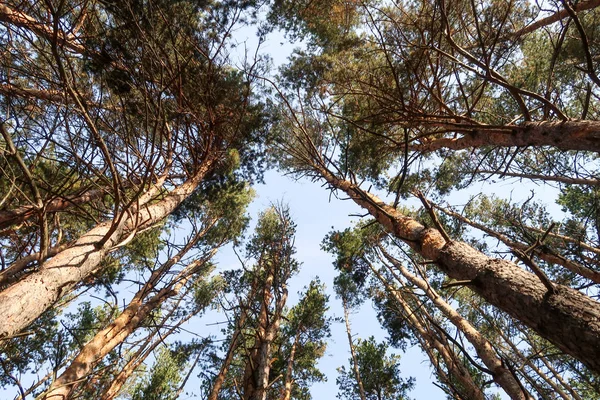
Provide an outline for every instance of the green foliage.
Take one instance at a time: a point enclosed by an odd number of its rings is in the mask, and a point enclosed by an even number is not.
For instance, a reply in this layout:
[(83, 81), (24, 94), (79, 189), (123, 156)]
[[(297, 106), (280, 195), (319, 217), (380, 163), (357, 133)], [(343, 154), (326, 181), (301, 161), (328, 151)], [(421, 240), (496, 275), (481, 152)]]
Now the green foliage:
[[(387, 355), (388, 346), (384, 343), (377, 343), (372, 336), (366, 340), (359, 340), (355, 347), (359, 372), (367, 400), (397, 400), (408, 399), (408, 393), (414, 385), (414, 380), (410, 378), (402, 378), (398, 364), (400, 357), (393, 354)], [(340, 391), (337, 397), (341, 399), (357, 399), (359, 394), (358, 385), (352, 368), (348, 370), (343, 366), (338, 368), (339, 376), (336, 381)], [(348, 360), (352, 365), (352, 359)]]
[(177, 398), (176, 391), (182, 380), (182, 372), (190, 356), (184, 352), (170, 349), (166, 347), (161, 347), (158, 351), (156, 361), (148, 376), (144, 378), (135, 388), (132, 395), (132, 400), (173, 400)]

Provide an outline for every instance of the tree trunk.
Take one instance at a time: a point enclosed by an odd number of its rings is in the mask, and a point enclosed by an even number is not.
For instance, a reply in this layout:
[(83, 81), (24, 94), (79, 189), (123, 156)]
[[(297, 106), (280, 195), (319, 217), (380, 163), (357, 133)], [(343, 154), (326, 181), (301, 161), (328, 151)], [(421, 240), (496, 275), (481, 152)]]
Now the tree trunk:
[[(481, 125), (448, 125), (447, 129), (461, 133), (463, 137), (434, 139), (424, 143), (409, 146), (410, 150), (422, 152), (430, 152), (442, 149), (460, 150), (485, 146), (508, 147), (541, 146), (551, 146), (563, 150), (579, 150), (600, 152), (600, 121), (580, 120), (559, 122), (550, 121), (534, 122), (526, 122), (520, 125), (496, 127)], [(428, 121), (423, 121), (426, 126)]]
[(42, 396), (40, 400), (63, 400), (69, 398), (73, 388), (89, 374), (97, 363), (131, 334), (148, 315), (167, 299), (177, 294), (186, 282), (187, 271), (192, 271), (206, 260), (196, 260), (189, 265), (174, 279), (173, 283), (162, 289), (144, 304), (143, 299), (152, 285), (145, 285), (138, 292), (130, 303), (118, 317), (109, 325), (94, 336), (81, 350), (75, 359), (65, 370), (50, 386), (46, 394)]
[(361, 400), (366, 400), (366, 396), (358, 365), (358, 360), (356, 355), (355, 348), (353, 342), (350, 323), (349, 316), (349, 312), (346, 300), (342, 297), (342, 301), (344, 312), (344, 316), (346, 328), (347, 336), (349, 344), (352, 361), (353, 370), (355, 377), (359, 390), (359, 395)]
[[(470, 400), (485, 400), (485, 396), (480, 388), (473, 380), (473, 378), (454, 351), (443, 338), (438, 338), (438, 336), (419, 316), (418, 311), (414, 310), (408, 303), (387, 281), (371, 264), (369, 266), (371, 270), (385, 287), (388, 293), (390, 293), (404, 312), (403, 317), (416, 333), (416, 336), (423, 341), (421, 345), (423, 349), (429, 357), (433, 365), (438, 366), (440, 356), (447, 369), (447, 374), (439, 375), (443, 382), (463, 398)], [(456, 380), (461, 386), (460, 391), (452, 382), (452, 378)], [(434, 355), (433, 348), (437, 351), (438, 355)], [(442, 368), (436, 367), (439, 371)], [(422, 308), (419, 312), (423, 312)]]
[[(225, 358), (222, 363), (218, 374), (215, 380), (207, 400), (217, 400), (222, 387), (225, 381), (227, 373), (235, 355), (235, 350), (237, 349), (245, 324), (248, 313), (246, 305), (241, 304), (241, 313), (236, 324), (236, 327), (231, 339)], [(253, 298), (255, 288), (253, 287), (248, 298)]]
[[(163, 333), (159, 333), (160, 329), (179, 307), (181, 297), (171, 308), (169, 313), (162, 318), (162, 322), (158, 324), (158, 326), (155, 331), (148, 335), (145, 341), (127, 363), (115, 377), (110, 385), (102, 395), (101, 400), (112, 400), (116, 397), (127, 380), (134, 372), (159, 345), (164, 344), (164, 340), (173, 333), (178, 330), (181, 325), (188, 321), (198, 313), (196, 312), (190, 313), (174, 325), (171, 325), (167, 331)], [(159, 338), (155, 340), (154, 339), (158, 334)]]
[(120, 223), (101, 247), (97, 245), (111, 230), (112, 221), (102, 223), (81, 236), (74, 245), (59, 253), (47, 262), (40, 271), (34, 273), (0, 293), (0, 313), (3, 317), (0, 321), (0, 337), (8, 336), (21, 331), (58, 300), (93, 273), (112, 248), (134, 237), (138, 229), (149, 227), (165, 218), (194, 191), (212, 165), (212, 161), (207, 160), (193, 177), (172, 191), (165, 197), (156, 203), (149, 205), (141, 201), (142, 206), (132, 208), (129, 212), (125, 211), (125, 215)]
[(469, 287), (489, 302), (523, 323), (554, 344), (563, 351), (578, 359), (594, 371), (600, 372), (600, 304), (574, 289), (554, 283), (552, 292), (535, 275), (525, 271), (515, 263), (500, 259), (491, 258), (464, 243), (456, 241), (447, 242), (436, 229), (426, 228), (414, 219), (401, 214), (397, 209), (386, 204), (377, 197), (361, 189), (351, 182), (338, 178), (325, 168), (314, 166), (321, 175), (332, 187), (343, 191), (359, 205), (367, 209), (372, 216), (390, 233), (406, 243), (423, 257), (436, 263), (441, 270), (451, 278), (468, 283)]
[(296, 351), (298, 343), (300, 339), (301, 328), (299, 328), (298, 332), (295, 337), (290, 353), (287, 364), (285, 379), (284, 388), (284, 392), (281, 400), (291, 400), (292, 386), (294, 381), (293, 376), (293, 369), (295, 358)]
[(464, 334), (467, 339), (471, 344), (479, 357), (490, 371), (494, 380), (512, 399), (521, 400), (527, 400), (532, 398), (524, 393), (521, 385), (499, 357), (489, 341), (473, 326), (452, 307), (438, 295), (436, 291), (424, 280), (419, 278), (411, 273), (397, 260), (380, 247), (380, 250), (387, 260), (393, 264), (407, 280), (425, 292), (427, 296), (455, 327)]

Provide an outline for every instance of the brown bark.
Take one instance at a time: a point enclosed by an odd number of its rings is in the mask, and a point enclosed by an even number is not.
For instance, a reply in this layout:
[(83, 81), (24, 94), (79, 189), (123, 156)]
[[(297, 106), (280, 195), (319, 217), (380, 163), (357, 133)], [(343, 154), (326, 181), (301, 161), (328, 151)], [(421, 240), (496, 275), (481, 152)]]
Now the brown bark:
[[(551, 146), (563, 150), (579, 150), (600, 152), (600, 121), (581, 120), (575, 121), (557, 122), (552, 121), (532, 122), (527, 122), (520, 125), (509, 125), (498, 127), (471, 125), (447, 125), (440, 123), (442, 127), (446, 127), (449, 131), (461, 133), (463, 136), (456, 138), (445, 138), (435, 139), (419, 144), (409, 145), (411, 150), (423, 152), (431, 152), (442, 149), (460, 150), (485, 146), (508, 147), (541, 146)], [(423, 121), (426, 126), (434, 123)]]
[[(420, 313), (425, 312), (422, 307), (418, 311), (413, 309), (405, 300), (372, 265), (369, 265), (371, 270), (386, 288), (387, 293), (391, 294), (401, 308), (404, 312), (403, 316), (408, 323), (416, 333), (416, 335), (422, 343), (421, 347), (425, 350), (431, 361), (438, 371), (442, 370), (438, 365), (439, 361), (438, 358), (441, 357), (447, 369), (447, 374), (439, 374), (440, 380), (460, 395), (461, 398), (472, 400), (484, 400), (485, 396), (482, 390), (473, 380), (472, 376), (459, 359), (452, 347), (448, 345), (447, 340), (437, 335), (436, 331), (420, 318)], [(461, 391), (453, 385), (451, 378), (454, 378), (461, 386)], [(439, 357), (434, 354), (433, 349), (436, 351)]]
[(405, 266), (380, 247), (380, 250), (386, 259), (410, 282), (422, 290), (427, 296), (458, 330), (461, 331), (472, 345), (479, 357), (490, 371), (495, 382), (513, 399), (517, 399), (521, 400), (532, 399), (525, 393), (524, 393), (520, 384), (496, 353), (492, 345), (471, 323), (461, 316), (458, 312), (439, 296), (437, 292), (424, 280), (409, 272)]
[[(172, 306), (168, 314), (162, 319), (162, 323), (158, 324), (158, 328), (148, 336), (144, 343), (136, 352), (127, 363), (115, 377), (106, 391), (102, 395), (101, 400), (112, 400), (117, 396), (128, 379), (145, 360), (159, 345), (164, 344), (164, 339), (180, 329), (179, 327), (197, 314), (197, 312), (188, 314), (186, 317), (179, 321), (174, 325), (170, 326), (167, 332), (159, 333), (161, 327), (165, 325), (164, 321), (168, 321), (174, 312), (178, 309), (181, 299)], [(158, 335), (158, 339), (153, 339)]]
[(290, 351), (290, 354), (287, 363), (285, 378), (284, 387), (284, 392), (281, 400), (290, 400), (292, 392), (292, 386), (294, 382), (293, 375), (293, 369), (295, 358), (296, 351), (299, 340), (300, 340), (301, 328), (300, 328), (297, 333)]
[(359, 389), (359, 395), (361, 400), (366, 400), (366, 396), (364, 388), (359, 369), (358, 362), (352, 337), (350, 322), (349, 317), (349, 311), (348, 306), (346, 300), (342, 297), (342, 301), (344, 312), (344, 317), (346, 329), (347, 336), (349, 344), (352, 361), (353, 372)]
[(50, 23), (46, 24), (38, 21), (34, 18), (20, 11), (12, 9), (6, 5), (0, 3), (0, 22), (3, 22), (32, 31), (41, 37), (51, 40), (55, 37), (59, 45), (64, 46), (70, 50), (79, 53), (84, 53), (86, 50), (85, 46), (78, 43), (76, 37), (59, 30), (56, 34), (56, 36), (53, 28)]
[[(26, 270), (30, 267), (32, 263), (40, 261), (40, 253), (34, 253), (21, 258), (14, 262), (10, 266), (0, 273), (0, 290), (4, 290), (5, 287), (17, 281)], [(57, 247), (48, 248), (46, 252), (46, 257), (53, 257), (70, 246), (67, 244), (56, 246)]]
[[(40, 400), (63, 400), (69, 398), (73, 388), (87, 376), (95, 365), (111, 351), (128, 337), (148, 315), (167, 299), (178, 294), (186, 280), (187, 271), (192, 271), (205, 262), (205, 260), (198, 260), (191, 263), (174, 281), (151, 298), (144, 302), (144, 298), (153, 285), (154, 278), (158, 278), (154, 274), (146, 285), (135, 295), (133, 299), (120, 315), (109, 325), (94, 336), (81, 350), (70, 365), (64, 371), (50, 386), (47, 392), (42, 396)], [(166, 264), (174, 264), (177, 260), (172, 259)]]
[[(227, 373), (235, 355), (235, 351), (238, 346), (243, 333), (242, 331), (244, 328), (248, 313), (247, 307), (245, 305), (241, 305), (241, 313), (236, 324), (236, 327), (231, 339), (227, 352), (216, 377), (207, 400), (217, 400), (222, 387), (225, 381)], [(253, 286), (250, 293), (249, 298), (253, 298), (255, 287)]]
[(274, 312), (271, 314), (268, 306), (273, 296), (270, 290), (272, 286), (274, 278), (273, 271), (268, 276), (265, 286), (265, 291), (263, 295), (261, 310), (259, 314), (259, 326), (256, 333), (255, 346), (251, 353), (252, 357), (246, 365), (244, 380), (244, 391), (243, 396), (245, 400), (265, 400), (269, 386), (269, 375), (271, 367), (271, 363), (272, 345), (278, 333), (282, 314), (287, 298), (288, 291), (284, 289), (276, 304)]
[[(134, 206), (126, 212), (118, 226), (114, 227), (112, 221), (101, 223), (80, 237), (72, 246), (58, 254), (44, 264), (44, 268), (32, 274), (0, 293), (0, 313), (3, 317), (0, 321), (0, 337), (13, 334), (22, 330), (65, 294), (96, 271), (101, 262), (113, 247), (132, 238), (138, 230), (151, 226), (165, 218), (186, 198), (194, 191), (215, 160), (206, 160), (192, 178), (173, 190), (161, 200), (153, 204), (148, 204), (152, 194), (159, 190), (158, 186), (143, 195), (140, 199), (139, 206)], [(102, 247), (97, 245), (103, 243)]]
[(441, 270), (451, 278), (468, 282), (471, 288), (490, 303), (523, 323), (554, 344), (563, 351), (578, 359), (596, 372), (600, 371), (600, 303), (577, 291), (566, 286), (555, 284), (553, 293), (533, 274), (525, 271), (516, 264), (506, 260), (490, 258), (465, 243), (454, 241), (447, 242), (437, 229), (426, 228), (414, 219), (401, 214), (397, 209), (386, 204), (377, 197), (361, 189), (355, 184), (338, 178), (325, 168), (313, 165), (331, 187), (343, 191), (360, 206), (366, 208), (373, 217), (389, 232), (406, 243), (423, 257), (436, 263)]
[[(490, 324), (510, 348), (510, 354), (511, 358), (516, 358), (523, 365), (518, 369), (524, 377), (538, 393), (541, 397), (543, 392), (532, 376), (531, 376), (525, 371), (524, 366), (526, 365), (533, 371), (560, 396), (565, 400), (569, 400), (571, 398), (551, 379), (533, 363), (531, 359), (525, 356), (519, 348), (515, 345), (502, 328), (501, 328), (496, 324), (495, 320), (482, 311), (478, 305), (471, 302), (471, 306), (478, 311), (481, 316)], [(581, 400), (576, 392), (572, 391), (573, 397), (578, 400)], [(537, 353), (536, 359), (545, 358), (543, 354)]]
[[(519, 37), (535, 31), (541, 28), (552, 24), (568, 17), (569, 17), (569, 13), (567, 9), (563, 9), (549, 16), (536, 21), (530, 24), (513, 34), (512, 35), (513, 38), (519, 38)], [(578, 12), (587, 10), (595, 8), (600, 6), (600, 0), (589, 0), (585, 1), (581, 1), (571, 7), (575, 10), (574, 11)]]

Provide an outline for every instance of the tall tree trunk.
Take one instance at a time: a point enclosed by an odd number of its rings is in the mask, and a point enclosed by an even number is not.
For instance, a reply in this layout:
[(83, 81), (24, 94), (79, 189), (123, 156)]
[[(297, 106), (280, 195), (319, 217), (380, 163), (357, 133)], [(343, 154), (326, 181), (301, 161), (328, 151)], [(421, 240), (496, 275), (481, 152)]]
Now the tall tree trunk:
[[(263, 290), (263, 295), (261, 301), (261, 307), (258, 318), (258, 327), (256, 331), (254, 347), (250, 353), (251, 355), (246, 364), (244, 376), (244, 385), (243, 396), (244, 400), (265, 400), (267, 396), (267, 391), (269, 387), (269, 377), (271, 366), (272, 345), (278, 333), (288, 293), (286, 288), (274, 288), (275, 276), (275, 266), (270, 264), (268, 275), (264, 283)], [(269, 309), (274, 296), (273, 290), (281, 290), (281, 292), (276, 300), (275, 306), (272, 312)], [(286, 277), (280, 284), (284, 286), (287, 279)], [(278, 261), (270, 261), (276, 265)]]
[[(0, 293), (0, 313), (3, 317), (0, 321), (0, 337), (9, 336), (22, 330), (64, 295), (96, 271), (102, 261), (111, 250), (122, 242), (132, 239), (138, 230), (149, 227), (165, 218), (194, 191), (213, 164), (215, 160), (206, 160), (193, 177), (172, 191), (161, 200), (153, 204), (147, 204), (150, 200), (140, 201), (141, 206), (125, 211), (122, 220), (114, 229), (112, 221), (102, 223), (81, 236), (72, 246), (60, 252), (44, 264), (43, 268)], [(103, 245), (99, 246), (102, 240), (105, 240)]]
[(342, 301), (344, 312), (344, 316), (347, 336), (349, 344), (352, 361), (352, 365), (354, 374), (359, 391), (359, 395), (361, 400), (366, 400), (366, 396), (362, 380), (360, 374), (359, 367), (352, 336), (350, 323), (349, 316), (349, 311), (348, 307), (347, 302), (343, 297)]
[[(438, 295), (436, 291), (425, 280), (421, 279), (409, 272), (407, 268), (401, 263), (389, 254), (382, 247), (378, 247), (386, 259), (410, 282), (422, 290), (427, 296), (458, 330), (462, 332), (473, 347), (479, 357), (490, 371), (494, 380), (512, 399), (519, 400), (523, 400), (532, 399), (523, 390), (521, 385), (497, 355), (491, 343), (473, 326), (452, 307)], [(390, 272), (394, 273), (391, 267)]]
[[(200, 311), (190, 313), (180, 320), (175, 324), (170, 326), (164, 333), (159, 333), (160, 330), (179, 307), (182, 297), (170, 308), (169, 313), (163, 317), (157, 328), (153, 332), (148, 335), (143, 344), (139, 347), (137, 351), (115, 377), (102, 395), (101, 400), (113, 400), (119, 393), (124, 384), (135, 371), (158, 346), (164, 343), (164, 339), (179, 330), (180, 326), (188, 321)], [(158, 339), (154, 339), (158, 335)]]
[[(429, 357), (433, 365), (437, 365), (439, 362), (438, 358), (441, 357), (447, 369), (447, 373), (440, 375), (440, 380), (466, 400), (485, 400), (485, 396), (481, 389), (473, 380), (473, 378), (467, 368), (466, 369), (452, 347), (450, 347), (444, 337), (439, 337), (435, 330), (430, 327), (428, 323), (420, 318), (418, 313), (424, 310), (416, 311), (407, 302), (372, 265), (368, 266), (386, 288), (387, 293), (391, 294), (401, 308), (404, 312), (403, 316), (416, 333), (416, 336), (424, 341), (423, 348)], [(456, 388), (452, 380), (453, 378), (460, 384), (461, 388)], [(437, 351), (437, 355), (432, 352), (433, 348)], [(446, 381), (443, 380), (445, 376)]]
[[(236, 350), (240, 344), (240, 340), (243, 336), (243, 332), (248, 314), (248, 304), (240, 304), (240, 315), (237, 320), (235, 330), (233, 334), (225, 357), (221, 365), (219, 372), (216, 377), (207, 400), (217, 400), (222, 387), (225, 381), (227, 373), (235, 355)], [(254, 296), (256, 289), (256, 281), (255, 279), (248, 298), (252, 298)]]
[(301, 332), (301, 327), (300, 327), (295, 337), (290, 353), (287, 363), (285, 378), (284, 386), (284, 390), (282, 400), (290, 400), (294, 381), (293, 376), (293, 368), (295, 360), (295, 356)]
[(552, 292), (535, 274), (525, 271), (515, 263), (506, 260), (491, 258), (462, 242), (445, 240), (441, 233), (435, 229), (425, 227), (414, 219), (402, 214), (395, 208), (386, 204), (376, 196), (363, 190), (357, 185), (337, 177), (324, 167), (313, 165), (320, 175), (335, 189), (342, 190), (359, 205), (365, 208), (390, 233), (406, 243), (427, 260), (431, 260), (445, 273), (451, 278), (465, 282), (473, 290), (489, 302), (523, 323), (554, 344), (563, 351), (578, 359), (594, 371), (600, 373), (600, 303), (577, 291), (563, 285), (553, 284)]
[(143, 299), (150, 289), (149, 285), (144, 285), (125, 309), (113, 322), (94, 336), (81, 350), (70, 365), (64, 371), (51, 385), (41, 400), (63, 400), (69, 398), (72, 390), (79, 382), (89, 374), (97, 363), (131, 334), (148, 315), (170, 297), (177, 295), (186, 282), (191, 272), (197, 269), (201, 265), (207, 260), (196, 260), (189, 265), (174, 279), (173, 283), (162, 289), (145, 303)]

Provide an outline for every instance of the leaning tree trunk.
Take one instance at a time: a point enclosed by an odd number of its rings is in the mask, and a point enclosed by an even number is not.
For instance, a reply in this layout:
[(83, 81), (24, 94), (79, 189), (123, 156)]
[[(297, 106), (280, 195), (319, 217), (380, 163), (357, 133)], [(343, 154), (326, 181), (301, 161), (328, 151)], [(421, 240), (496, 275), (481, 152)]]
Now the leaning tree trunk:
[(47, 392), (42, 396), (40, 400), (63, 400), (69, 398), (74, 387), (91, 372), (94, 366), (111, 351), (128, 337), (148, 315), (167, 299), (177, 295), (186, 282), (191, 272), (207, 261), (198, 259), (190, 264), (174, 279), (173, 283), (162, 289), (147, 301), (143, 303), (143, 297), (150, 289), (149, 285), (144, 285), (125, 309), (113, 322), (94, 336), (81, 350), (70, 365), (64, 371), (50, 386)]
[(449, 277), (463, 282), (487, 301), (523, 323), (551, 342), (563, 351), (578, 359), (595, 372), (600, 372), (600, 303), (573, 289), (563, 285), (553, 283), (550, 290), (537, 276), (524, 270), (515, 263), (501, 259), (491, 258), (463, 242), (446, 240), (437, 229), (427, 228), (414, 219), (404, 215), (397, 209), (385, 203), (376, 196), (363, 190), (356, 184), (337, 177), (327, 169), (315, 164), (313, 166), (332, 188), (344, 191), (355, 203), (364, 208), (390, 233), (406, 243), (424, 258), (433, 262)]
[(123, 242), (132, 239), (138, 230), (149, 227), (165, 218), (194, 191), (214, 162), (214, 160), (206, 160), (193, 177), (172, 191), (161, 200), (153, 204), (146, 204), (124, 212), (125, 216), (115, 229), (110, 221), (98, 225), (80, 237), (72, 246), (61, 252), (45, 263), (41, 269), (0, 293), (0, 337), (13, 335), (26, 327), (64, 295), (95, 272), (111, 249)]
[[(463, 333), (476, 352), (479, 357), (490, 371), (493, 379), (512, 399), (523, 400), (532, 399), (523, 389), (520, 383), (507, 367), (504, 362), (496, 353), (491, 343), (468, 321), (459, 314), (452, 306), (442, 299), (434, 289), (430, 286), (428, 282), (411, 273), (405, 266), (384, 250), (382, 246), (379, 249), (387, 260), (409, 281), (414, 285), (421, 289), (426, 295), (454, 326)], [(390, 268), (390, 271), (396, 276), (394, 271)]]
[(457, 124), (449, 125), (448, 129), (464, 135), (456, 138), (443, 138), (435, 139), (419, 144), (409, 145), (410, 150), (422, 152), (430, 152), (442, 149), (461, 150), (485, 146), (504, 147), (547, 146), (555, 147), (562, 150), (578, 150), (600, 152), (600, 121), (580, 120), (578, 121), (568, 121), (556, 122), (552, 121), (528, 122), (518, 125), (510, 125), (498, 127), (471, 124), (462, 126)]
[[(423, 313), (425, 309), (414, 310), (408, 303), (370, 263), (369, 268), (386, 288), (387, 292), (392, 296), (398, 305), (404, 312), (403, 316), (421, 342), (421, 346), (430, 359), (432, 365), (436, 366), (440, 380), (453, 390), (460, 394), (461, 398), (472, 400), (485, 400), (485, 396), (482, 390), (475, 382), (469, 371), (462, 363), (452, 347), (448, 345), (447, 341), (437, 335), (428, 324), (421, 320), (419, 313)], [(443, 369), (438, 366), (440, 357), (448, 372), (440, 375)], [(456, 388), (451, 379), (455, 380), (460, 384), (461, 389)]]

